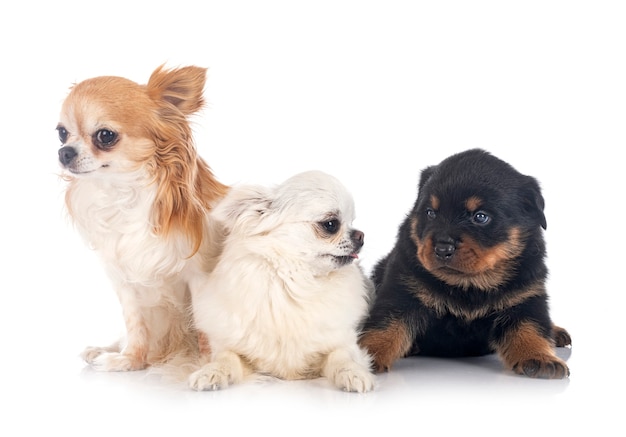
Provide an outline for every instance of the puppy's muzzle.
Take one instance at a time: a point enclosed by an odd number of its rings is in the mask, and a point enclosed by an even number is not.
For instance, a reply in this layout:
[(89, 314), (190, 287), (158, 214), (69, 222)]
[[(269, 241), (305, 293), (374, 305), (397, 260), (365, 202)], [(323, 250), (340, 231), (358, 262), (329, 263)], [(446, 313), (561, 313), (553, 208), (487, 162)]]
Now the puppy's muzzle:
[(64, 166), (67, 167), (77, 155), (77, 152), (75, 148), (70, 146), (65, 146), (61, 148), (60, 148), (58, 152), (59, 158), (60, 163)]
[(454, 240), (450, 238), (440, 239), (436, 241), (434, 248), (435, 255), (442, 260), (450, 260), (454, 254), (456, 247)]

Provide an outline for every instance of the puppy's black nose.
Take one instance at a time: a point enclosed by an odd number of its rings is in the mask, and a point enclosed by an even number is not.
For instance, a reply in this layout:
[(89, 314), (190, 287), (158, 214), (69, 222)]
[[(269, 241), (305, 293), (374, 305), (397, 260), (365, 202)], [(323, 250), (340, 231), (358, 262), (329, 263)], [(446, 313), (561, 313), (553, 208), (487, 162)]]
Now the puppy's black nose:
[(59, 160), (60, 161), (62, 165), (67, 166), (73, 159), (77, 154), (76, 150), (73, 147), (69, 146), (65, 146), (61, 148), (58, 150)]
[(357, 230), (353, 230), (351, 234), (351, 239), (357, 250), (361, 248), (363, 246), (364, 242), (364, 233), (361, 231)]
[(454, 253), (456, 248), (454, 242), (451, 240), (446, 240), (444, 241), (438, 241), (435, 245), (434, 251), (437, 257), (441, 259), (450, 259)]

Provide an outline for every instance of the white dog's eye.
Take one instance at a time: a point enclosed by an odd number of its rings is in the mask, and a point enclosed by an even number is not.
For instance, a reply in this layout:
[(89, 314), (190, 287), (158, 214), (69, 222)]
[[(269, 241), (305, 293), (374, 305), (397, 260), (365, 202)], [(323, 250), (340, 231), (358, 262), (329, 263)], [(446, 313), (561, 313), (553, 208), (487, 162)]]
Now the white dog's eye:
[(59, 139), (63, 145), (67, 141), (69, 134), (66, 129), (62, 126), (57, 126), (57, 130)]
[(106, 129), (101, 129), (94, 134), (92, 139), (95, 146), (102, 150), (107, 150), (113, 147), (113, 145), (117, 142), (118, 138), (118, 134), (116, 132)]
[(341, 224), (341, 222), (337, 219), (331, 219), (333, 220), (328, 220), (320, 222), (320, 224), (325, 231), (330, 234), (334, 234), (338, 232), (340, 228)]

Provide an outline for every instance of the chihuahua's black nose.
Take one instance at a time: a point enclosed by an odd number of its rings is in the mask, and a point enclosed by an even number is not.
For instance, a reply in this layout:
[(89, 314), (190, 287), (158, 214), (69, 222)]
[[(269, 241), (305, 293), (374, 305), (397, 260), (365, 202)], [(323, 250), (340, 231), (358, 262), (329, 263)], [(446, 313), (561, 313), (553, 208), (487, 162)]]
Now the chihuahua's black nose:
[(58, 150), (59, 160), (60, 161), (62, 165), (66, 166), (70, 164), (70, 163), (74, 158), (77, 154), (76, 150), (73, 147), (69, 146), (65, 146), (61, 148)]
[(440, 240), (436, 242), (434, 250), (437, 257), (445, 260), (451, 258), (455, 251), (456, 247), (452, 239), (447, 239), (443, 240)]
[(364, 233), (361, 231), (357, 230), (353, 230), (351, 234), (351, 239), (353, 242), (356, 248), (359, 249), (363, 246), (364, 242)]

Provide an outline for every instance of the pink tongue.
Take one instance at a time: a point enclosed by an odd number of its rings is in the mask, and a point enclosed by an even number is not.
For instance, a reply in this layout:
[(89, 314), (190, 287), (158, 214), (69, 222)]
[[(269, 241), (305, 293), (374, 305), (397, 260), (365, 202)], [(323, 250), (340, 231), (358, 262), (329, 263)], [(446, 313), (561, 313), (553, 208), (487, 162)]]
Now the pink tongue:
[(357, 259), (358, 257), (359, 256), (355, 253), (352, 253), (350, 256), (353, 258)]

